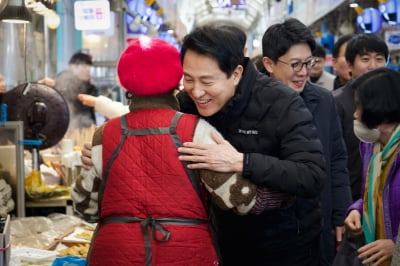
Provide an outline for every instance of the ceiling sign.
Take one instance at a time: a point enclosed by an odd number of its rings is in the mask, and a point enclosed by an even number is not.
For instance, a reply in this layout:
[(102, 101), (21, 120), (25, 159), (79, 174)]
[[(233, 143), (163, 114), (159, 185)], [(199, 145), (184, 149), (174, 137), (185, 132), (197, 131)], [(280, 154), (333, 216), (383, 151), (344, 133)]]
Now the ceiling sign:
[(76, 1), (74, 4), (75, 28), (78, 30), (104, 30), (110, 28), (110, 6), (109, 1)]
[(244, 8), (246, 7), (246, 3), (245, 0), (217, 0), (217, 3), (218, 7), (223, 8)]

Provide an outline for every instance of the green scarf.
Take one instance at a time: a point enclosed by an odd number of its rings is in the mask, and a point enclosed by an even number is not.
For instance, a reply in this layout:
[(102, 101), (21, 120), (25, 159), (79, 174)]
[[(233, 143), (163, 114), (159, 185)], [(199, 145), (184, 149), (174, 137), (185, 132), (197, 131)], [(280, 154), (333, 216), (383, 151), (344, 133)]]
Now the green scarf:
[(400, 143), (400, 126), (397, 125), (389, 140), (386, 145), (382, 149), (380, 141), (374, 144), (374, 153), (370, 161), (367, 173), (365, 184), (365, 188), (363, 210), (363, 221), (362, 225), (366, 241), (367, 244), (375, 241), (376, 226), (375, 222), (376, 222), (375, 214), (376, 216), (376, 208), (375, 204), (378, 193), (376, 184), (379, 178), (387, 178), (385, 177), (381, 177), (381, 173), (384, 168), (392, 155), (397, 151)]

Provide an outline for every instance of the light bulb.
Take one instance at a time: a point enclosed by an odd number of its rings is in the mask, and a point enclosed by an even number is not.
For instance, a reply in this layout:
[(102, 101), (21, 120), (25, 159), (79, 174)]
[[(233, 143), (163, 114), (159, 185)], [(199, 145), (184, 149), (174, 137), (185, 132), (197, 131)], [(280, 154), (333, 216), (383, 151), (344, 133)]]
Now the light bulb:
[(53, 14), (51, 15), (45, 16), (46, 24), (48, 28), (53, 30), (57, 29), (60, 24), (60, 18), (58, 14)]

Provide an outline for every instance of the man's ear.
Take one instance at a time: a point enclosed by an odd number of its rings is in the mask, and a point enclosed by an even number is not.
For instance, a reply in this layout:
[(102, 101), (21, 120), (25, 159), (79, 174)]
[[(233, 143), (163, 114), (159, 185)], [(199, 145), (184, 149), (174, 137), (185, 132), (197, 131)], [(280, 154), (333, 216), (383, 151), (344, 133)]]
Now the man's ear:
[(268, 73), (273, 73), (274, 67), (273, 69), (274, 62), (268, 57), (263, 57), (262, 60), (263, 65), (265, 69), (266, 69)]
[(349, 72), (350, 74), (351, 80), (353, 78), (352, 74), (352, 70), (353, 64), (350, 62), (346, 60), (346, 62), (350, 70)]
[(236, 87), (239, 83), (243, 73), (243, 69), (244, 70), (242, 65), (237, 65), (237, 66), (234, 70), (232, 74), (234, 80), (234, 84)]

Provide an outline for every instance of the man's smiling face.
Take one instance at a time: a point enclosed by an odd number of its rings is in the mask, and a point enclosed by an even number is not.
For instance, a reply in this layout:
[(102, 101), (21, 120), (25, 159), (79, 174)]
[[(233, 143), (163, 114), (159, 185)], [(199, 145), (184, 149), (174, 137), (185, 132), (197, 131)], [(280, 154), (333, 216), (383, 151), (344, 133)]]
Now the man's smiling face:
[(240, 65), (236, 67), (232, 75), (228, 78), (226, 74), (219, 67), (217, 60), (209, 56), (203, 55), (188, 49), (185, 54), (183, 62), (184, 77), (183, 80), (184, 89), (193, 100), (200, 115), (207, 117), (211, 116), (220, 111), (233, 96), (240, 79), (243, 69)]

